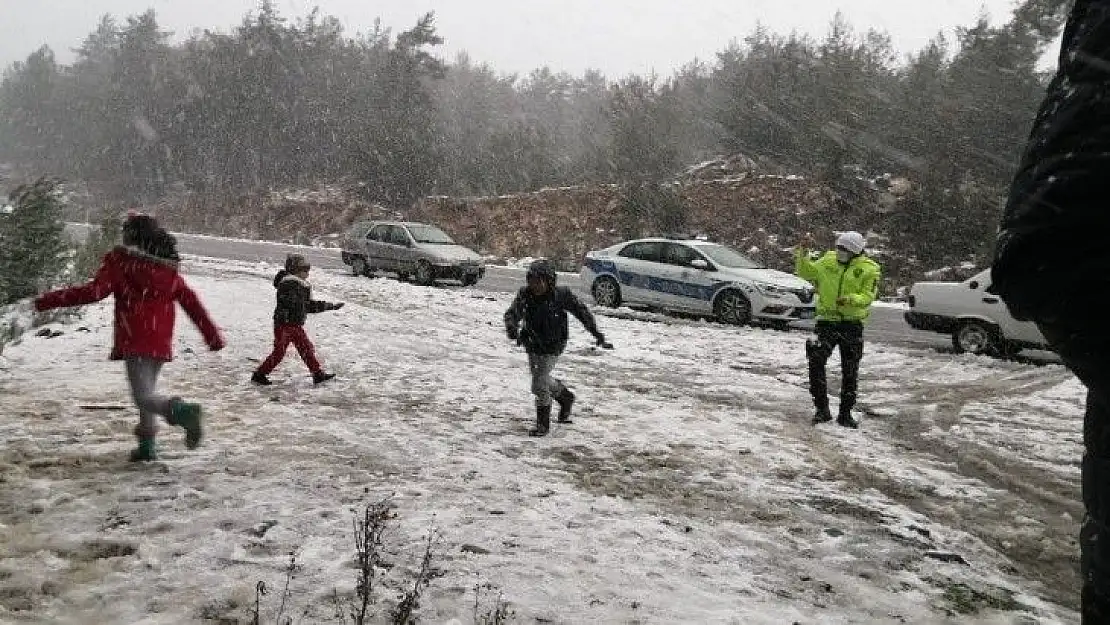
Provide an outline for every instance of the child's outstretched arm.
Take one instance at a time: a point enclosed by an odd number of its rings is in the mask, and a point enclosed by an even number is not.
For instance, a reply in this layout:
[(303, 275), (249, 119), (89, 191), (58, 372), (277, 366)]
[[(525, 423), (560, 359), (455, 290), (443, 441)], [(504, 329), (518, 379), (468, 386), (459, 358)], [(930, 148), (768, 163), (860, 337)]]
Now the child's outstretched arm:
[(45, 293), (36, 298), (34, 302), (35, 309), (40, 312), (53, 309), (87, 305), (102, 300), (113, 292), (112, 267), (106, 255), (97, 273), (91, 281), (83, 285), (66, 288)]
[(183, 279), (179, 278), (179, 283), (175, 292), (175, 297), (191, 320), (201, 333), (208, 347), (213, 351), (220, 351), (226, 344), (218, 328), (214, 323), (195, 292), (185, 283)]
[(564, 300), (564, 308), (578, 319), (589, 333), (594, 337), (598, 345), (611, 349), (612, 345), (607, 342), (603, 334), (597, 326), (595, 317), (586, 305), (569, 289), (565, 289), (562, 293)]
[(342, 303), (335, 303), (310, 299), (307, 303), (307, 313), (313, 314), (340, 309), (345, 305)]

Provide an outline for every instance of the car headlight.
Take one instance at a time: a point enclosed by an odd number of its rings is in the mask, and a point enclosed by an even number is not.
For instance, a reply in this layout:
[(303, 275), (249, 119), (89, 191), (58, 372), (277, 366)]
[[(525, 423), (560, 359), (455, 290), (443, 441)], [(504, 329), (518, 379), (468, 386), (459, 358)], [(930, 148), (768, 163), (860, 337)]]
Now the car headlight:
[(759, 291), (765, 295), (777, 297), (781, 297), (790, 293), (790, 289), (767, 283), (755, 282), (754, 285)]

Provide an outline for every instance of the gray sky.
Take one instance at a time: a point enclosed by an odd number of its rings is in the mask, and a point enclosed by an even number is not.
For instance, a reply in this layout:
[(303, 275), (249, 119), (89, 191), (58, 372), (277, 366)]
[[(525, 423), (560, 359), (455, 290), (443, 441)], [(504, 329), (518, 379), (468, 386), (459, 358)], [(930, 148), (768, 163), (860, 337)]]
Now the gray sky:
[[(598, 68), (611, 77), (654, 70), (664, 75), (697, 57), (709, 60), (733, 38), (744, 38), (760, 21), (776, 32), (798, 31), (821, 35), (838, 8), (859, 31), (872, 27), (888, 31), (900, 52), (916, 50), (940, 30), (951, 35), (955, 26), (971, 24), (984, 8), (996, 23), (1007, 18), (1014, 0), (746, 0), (275, 0), (276, 7), (287, 17), (303, 16), (314, 6), (340, 19), (351, 33), (369, 30), (376, 16), (395, 31), (409, 27), (424, 11), (435, 11), (447, 56), (466, 49), (476, 61), (486, 61), (505, 72), (524, 72), (544, 65), (578, 74), (587, 68)], [(43, 44), (49, 44), (63, 63), (72, 60), (70, 49), (78, 45), (106, 12), (121, 17), (154, 8), (163, 28), (174, 32), (177, 40), (197, 29), (229, 30), (258, 5), (251, 0), (0, 0), (0, 66), (6, 67)]]

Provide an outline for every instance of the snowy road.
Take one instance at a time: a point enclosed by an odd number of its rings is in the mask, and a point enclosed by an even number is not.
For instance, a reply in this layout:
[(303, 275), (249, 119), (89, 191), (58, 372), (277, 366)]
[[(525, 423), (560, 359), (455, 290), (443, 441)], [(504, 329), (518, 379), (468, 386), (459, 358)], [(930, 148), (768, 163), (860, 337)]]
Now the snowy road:
[[(180, 251), (185, 254), (238, 261), (280, 263), (288, 253), (302, 253), (317, 267), (338, 275), (346, 274), (350, 270), (341, 262), (339, 250), (265, 242), (240, 240), (198, 235), (178, 234)], [(949, 350), (952, 342), (949, 337), (915, 330), (905, 323), (900, 309), (876, 307), (867, 328), (867, 339), (873, 341), (894, 345)], [(515, 291), (521, 285), (522, 271), (513, 268), (490, 266), (486, 276), (475, 288), (482, 291), (500, 293)], [(561, 280), (584, 296), (577, 275), (563, 275)], [(80, 239), (87, 231), (87, 227), (79, 224), (70, 224), (69, 232)], [(808, 330), (812, 325), (797, 324), (798, 329)]]
[[(861, 389), (865, 410), (860, 431), (811, 426), (802, 364), (804, 335), (679, 320), (651, 325), (607, 316), (600, 321), (617, 350), (598, 353), (578, 329), (559, 370), (581, 397), (577, 422), (540, 441), (526, 437), (530, 405), (524, 355), (506, 343), (499, 323), (509, 295), (415, 286), (325, 273), (313, 277), (318, 297), (349, 302), (342, 311), (313, 316), (308, 326), (326, 363), (340, 375), (332, 384), (315, 389), (293, 356), (275, 374), (278, 386), (263, 390), (248, 385), (249, 372), (270, 346), (273, 265), (189, 258), (185, 271), (230, 339), (227, 351), (206, 354), (195, 331), (181, 321), (177, 360), (165, 369), (164, 390), (203, 400), (210, 416), (207, 443), (195, 453), (184, 452), (177, 432), (163, 431), (161, 463), (133, 467), (124, 462), (134, 424), (120, 365), (106, 363), (111, 303), (89, 307), (81, 321), (54, 339), (31, 337), (5, 351), (0, 365), (0, 623), (142, 623), (247, 622), (256, 582), (280, 589), (289, 551), (299, 553), (290, 604), (310, 622), (330, 622), (332, 591), (352, 588), (350, 509), (394, 492), (398, 518), (388, 540), (394, 576), (412, 570), (422, 538), (433, 524), (444, 531), (434, 580), (421, 609), (422, 623), (471, 623), (474, 583), (492, 582), (502, 589), (521, 623), (808, 623), (1077, 624), (1080, 431), (1083, 389), (1065, 370), (877, 343), (863, 361)], [(274, 622), (278, 596), (265, 598), (263, 622)]]

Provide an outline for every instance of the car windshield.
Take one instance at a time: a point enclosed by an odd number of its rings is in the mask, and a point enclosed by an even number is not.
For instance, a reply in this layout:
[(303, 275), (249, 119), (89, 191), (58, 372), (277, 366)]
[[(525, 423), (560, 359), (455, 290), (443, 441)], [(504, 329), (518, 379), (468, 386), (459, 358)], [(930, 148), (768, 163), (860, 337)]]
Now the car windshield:
[(419, 225), (410, 225), (408, 229), (416, 243), (429, 244), (455, 244), (451, 237), (441, 230), (433, 226)]
[(733, 249), (723, 245), (715, 244), (709, 244), (707, 245), (698, 245), (695, 249), (704, 254), (717, 264), (728, 268), (745, 269), (760, 269), (764, 267)]

